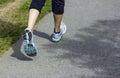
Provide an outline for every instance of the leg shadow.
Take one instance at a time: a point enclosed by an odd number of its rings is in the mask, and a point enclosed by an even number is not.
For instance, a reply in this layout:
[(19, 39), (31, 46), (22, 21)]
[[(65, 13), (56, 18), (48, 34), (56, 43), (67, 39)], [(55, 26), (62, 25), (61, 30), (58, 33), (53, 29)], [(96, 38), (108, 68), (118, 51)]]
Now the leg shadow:
[(14, 52), (13, 53), (11, 56), (16, 58), (20, 60), (27, 61), (31, 61), (32, 59), (31, 58), (24, 55), (21, 51), (21, 47), (23, 42), (22, 38), (16, 42), (12, 47)]
[[(16, 42), (12, 47), (14, 52), (13, 53), (11, 56), (16, 58), (20, 60), (29, 61), (33, 60), (32, 59), (24, 55), (21, 51), (22, 43), (23, 43), (23, 39), (22, 38)], [(34, 31), (34, 35), (36, 35), (43, 38), (50, 40), (50, 36), (48, 34), (41, 32), (40, 32), (36, 30)]]
[(34, 35), (40, 36), (38, 37), (44, 38), (50, 41), (51, 41), (50, 36), (47, 34), (46, 33), (35, 30), (34, 29), (34, 33), (33, 31)]

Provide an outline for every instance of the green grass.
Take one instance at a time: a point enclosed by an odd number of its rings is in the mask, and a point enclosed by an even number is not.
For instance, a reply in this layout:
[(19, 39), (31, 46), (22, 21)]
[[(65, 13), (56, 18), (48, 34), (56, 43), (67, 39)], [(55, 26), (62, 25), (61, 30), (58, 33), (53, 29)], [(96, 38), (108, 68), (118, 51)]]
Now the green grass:
[(2, 4), (8, 1), (9, 0), (0, 0), (0, 4)]
[[(14, 21), (18, 23), (20, 23), (25, 26), (27, 26), (28, 12), (29, 7), (30, 3), (31, 0), (27, 0), (20, 8), (18, 12), (17, 10), (17, 12), (13, 14)], [(51, 0), (46, 0), (46, 3), (42, 10), (42, 11), (38, 19), (40, 19), (44, 16), (51, 11)]]
[[(20, 38), (22, 33), (24, 29), (25, 27), (26, 29), (28, 17), (29, 6), (31, 2), (31, 0), (27, 0), (20, 8), (13, 13), (11, 21), (13, 22), (7, 22), (0, 20), (0, 23), (2, 23), (0, 29), (0, 55), (2, 55), (5, 51), (9, 49), (9, 47), (13, 44)], [(42, 11), (38, 19), (40, 19), (44, 16), (51, 11), (51, 0), (46, 0), (46, 3), (42, 10)]]

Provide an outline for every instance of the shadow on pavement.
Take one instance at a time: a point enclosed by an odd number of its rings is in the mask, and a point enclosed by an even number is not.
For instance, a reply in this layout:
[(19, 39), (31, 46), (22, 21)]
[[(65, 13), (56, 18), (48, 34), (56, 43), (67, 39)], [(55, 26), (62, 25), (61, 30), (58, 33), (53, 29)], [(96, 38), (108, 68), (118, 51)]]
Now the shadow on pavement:
[(45, 39), (50, 40), (50, 36), (47, 34), (46, 33), (35, 30), (34, 31), (34, 35), (36, 35)]
[[(56, 52), (55, 48), (56, 49), (60, 49), (64, 51), (68, 51), (66, 52), (62, 52), (64, 53), (54, 57), (52, 58), (57, 58), (59, 62), (59, 60), (63, 60), (65, 59), (70, 61), (71, 63), (72, 64), (79, 67), (80, 68), (86, 68), (92, 70), (90, 71), (95, 73), (94, 74), (93, 76), (87, 76), (88, 73), (87, 72), (86, 76), (78, 76), (78, 78), (119, 78), (120, 76), (120, 20), (99, 20), (89, 27), (80, 29), (79, 29), (77, 34), (74, 37), (77, 39), (64, 39), (65, 41), (58, 44), (53, 44), (43, 45), (49, 50), (50, 50), (54, 49)], [(47, 51), (49, 52), (51, 51)]]
[[(12, 52), (14, 53), (10, 56), (15, 57), (20, 60), (27, 61), (31, 61), (33, 59), (31, 58), (30, 58), (24, 55), (21, 51), (22, 44), (23, 42), (22, 37), (19, 41), (12, 46), (14, 52)], [(34, 31), (34, 35), (36, 35), (43, 38), (50, 40), (50, 38), (48, 34), (41, 32), (40, 32), (36, 30)]]
[(19, 41), (12, 46), (14, 52), (13, 52), (11, 56), (16, 58), (20, 60), (27, 61), (31, 61), (32, 59), (24, 55), (21, 51), (22, 44), (23, 42), (22, 37)]

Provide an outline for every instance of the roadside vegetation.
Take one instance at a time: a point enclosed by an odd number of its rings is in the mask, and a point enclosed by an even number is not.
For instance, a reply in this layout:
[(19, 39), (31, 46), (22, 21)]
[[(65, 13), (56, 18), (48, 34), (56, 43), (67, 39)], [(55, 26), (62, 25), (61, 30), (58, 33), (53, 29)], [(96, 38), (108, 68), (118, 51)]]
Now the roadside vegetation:
[[(0, 19), (0, 56), (4, 54), (10, 47), (10, 46), (16, 42), (18, 40), (19, 40), (24, 29), (25, 27), (26, 29), (28, 16), (29, 6), (31, 2), (31, 0), (26, 0), (25, 4), (24, 2), (23, 5), (18, 8), (20, 9), (17, 9), (12, 12), (11, 11), (12, 15), (9, 17), (12, 18), (8, 21), (3, 21), (1, 17)], [(42, 10), (42, 11), (39, 17), (39, 20), (44, 16), (51, 11), (51, 0), (46, 0), (46, 3)], [(0, 5), (2, 5), (7, 2), (9, 1), (7, 0), (0, 0)]]
[(0, 4), (2, 4), (8, 1), (9, 0), (0, 0)]

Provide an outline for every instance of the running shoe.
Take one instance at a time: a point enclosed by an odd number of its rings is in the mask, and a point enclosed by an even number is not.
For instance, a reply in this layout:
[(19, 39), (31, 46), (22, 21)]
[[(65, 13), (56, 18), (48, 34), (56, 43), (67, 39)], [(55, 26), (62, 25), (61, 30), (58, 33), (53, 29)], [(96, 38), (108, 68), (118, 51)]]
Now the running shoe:
[(61, 40), (63, 35), (66, 31), (66, 26), (62, 21), (60, 27), (60, 32), (53, 32), (52, 36), (51, 34), (51, 39), (52, 41), (57, 43), (58, 42)]
[(25, 29), (23, 33), (24, 45), (24, 49), (25, 53), (29, 56), (36, 56), (37, 54), (37, 50), (35, 45), (33, 41), (33, 34), (31, 30), (29, 29)]

